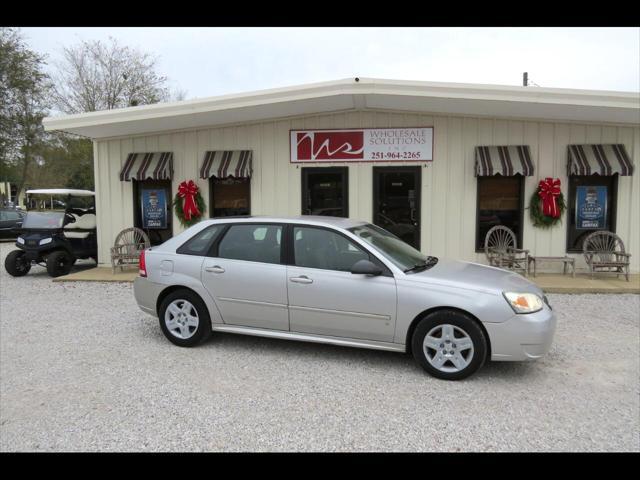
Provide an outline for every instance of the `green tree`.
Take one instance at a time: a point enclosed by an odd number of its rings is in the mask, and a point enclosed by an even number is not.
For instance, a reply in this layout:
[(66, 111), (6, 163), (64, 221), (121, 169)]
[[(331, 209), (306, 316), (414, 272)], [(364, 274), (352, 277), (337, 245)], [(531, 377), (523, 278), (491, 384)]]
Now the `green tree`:
[(48, 112), (51, 87), (50, 78), (44, 71), (44, 57), (30, 50), (26, 45), (20, 32), (16, 29), (0, 27), (0, 164), (3, 176), (11, 174), (17, 184), (17, 198), (24, 188), (28, 175), (38, 153), (46, 140), (41, 120)]

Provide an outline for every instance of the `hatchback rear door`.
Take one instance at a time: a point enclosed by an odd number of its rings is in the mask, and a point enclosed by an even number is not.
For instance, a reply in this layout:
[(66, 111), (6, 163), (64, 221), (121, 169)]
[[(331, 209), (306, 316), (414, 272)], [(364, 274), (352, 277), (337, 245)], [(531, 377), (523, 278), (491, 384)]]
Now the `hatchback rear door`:
[(203, 284), (215, 301), (226, 324), (280, 330), (289, 330), (289, 323), (287, 301), (286, 266), (282, 263), (283, 253), (283, 228), (282, 224), (266, 223), (231, 223), (216, 243), (210, 256), (206, 257), (202, 265), (201, 277)]

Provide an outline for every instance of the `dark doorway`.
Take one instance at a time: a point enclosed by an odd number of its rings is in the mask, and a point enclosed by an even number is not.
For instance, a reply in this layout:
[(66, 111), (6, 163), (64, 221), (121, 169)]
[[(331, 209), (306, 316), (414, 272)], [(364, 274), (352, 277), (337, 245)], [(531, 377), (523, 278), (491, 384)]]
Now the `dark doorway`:
[(348, 217), (348, 167), (321, 167), (317, 168), (302, 168), (302, 215), (318, 215), (344, 217)]
[(224, 179), (219, 179), (211, 177), (210, 180), (210, 210), (209, 215), (211, 218), (233, 216), (250, 215), (250, 178), (235, 178), (231, 177)]
[[(132, 180), (133, 184), (134, 204), (134, 226), (143, 229), (149, 237), (151, 245), (158, 245), (171, 238), (173, 234), (172, 225), (172, 207), (171, 180), (148, 180), (140, 181)], [(154, 198), (154, 202), (164, 202), (166, 213), (165, 227), (161, 228), (145, 226), (143, 220), (143, 195), (149, 195)], [(161, 195), (157, 195), (158, 191), (164, 191), (164, 199)]]
[(373, 201), (373, 223), (387, 230), (415, 248), (420, 250), (420, 213), (421, 167), (373, 167), (374, 196)]

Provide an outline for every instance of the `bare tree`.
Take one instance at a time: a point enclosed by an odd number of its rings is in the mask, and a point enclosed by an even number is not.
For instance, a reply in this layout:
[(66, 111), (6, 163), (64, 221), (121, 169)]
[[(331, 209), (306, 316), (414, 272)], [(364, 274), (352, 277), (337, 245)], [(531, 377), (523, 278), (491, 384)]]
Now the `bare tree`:
[(156, 103), (170, 99), (171, 94), (167, 84), (167, 77), (156, 73), (157, 60), (154, 56), (120, 44), (111, 36), (108, 42), (94, 41), (82, 41), (79, 45), (63, 48), (63, 61), (56, 63), (57, 71), (53, 76), (55, 87), (53, 100), (58, 109), (69, 114), (79, 113)]

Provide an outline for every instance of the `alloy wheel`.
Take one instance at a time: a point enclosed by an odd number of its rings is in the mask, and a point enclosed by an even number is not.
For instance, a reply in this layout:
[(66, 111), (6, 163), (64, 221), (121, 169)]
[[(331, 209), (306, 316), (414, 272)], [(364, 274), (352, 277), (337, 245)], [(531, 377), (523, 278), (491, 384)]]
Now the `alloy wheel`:
[(433, 328), (428, 332), (423, 341), (423, 348), (425, 356), (430, 365), (440, 371), (450, 373), (458, 372), (465, 369), (472, 361), (474, 354), (474, 349), (473, 342), (468, 333), (461, 328), (457, 326), (449, 324), (442, 324)]
[(168, 305), (165, 312), (164, 319), (167, 330), (174, 336), (180, 339), (190, 339), (195, 333), (199, 324), (199, 319), (198, 312), (192, 304), (186, 300), (182, 299), (176, 299)]

